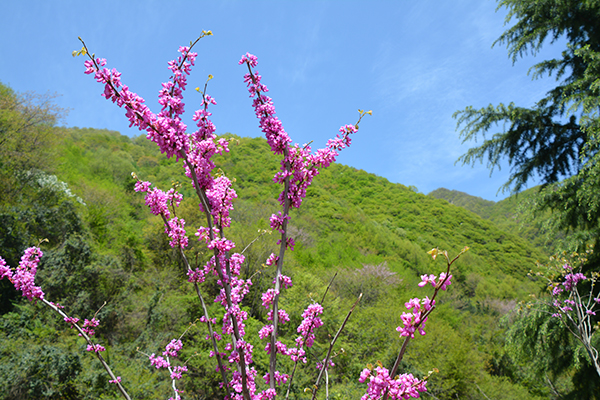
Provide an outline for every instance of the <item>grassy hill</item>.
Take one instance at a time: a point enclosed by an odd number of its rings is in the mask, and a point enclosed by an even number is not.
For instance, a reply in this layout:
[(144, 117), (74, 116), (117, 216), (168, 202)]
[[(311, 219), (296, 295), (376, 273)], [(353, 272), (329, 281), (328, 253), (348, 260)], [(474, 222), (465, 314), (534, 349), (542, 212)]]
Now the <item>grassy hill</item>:
[(539, 188), (534, 187), (497, 202), (487, 200), (458, 191), (441, 188), (432, 191), (427, 195), (438, 199), (442, 199), (447, 201), (451, 204), (468, 210), (487, 220), (491, 221), (503, 231), (510, 232), (523, 238), (547, 254), (552, 254), (555, 250), (557, 238), (548, 237), (538, 222), (539, 219), (533, 218), (528, 212), (528, 205)]
[[(294, 317), (283, 333), (291, 341), (302, 310), (313, 299), (319, 299), (336, 273), (325, 303), (326, 315), (313, 352), (318, 360), (359, 292), (365, 296), (340, 340), (334, 369), (330, 372), (331, 398), (360, 398), (365, 386), (358, 383), (358, 375), (367, 363), (391, 364), (401, 343), (396, 331), (406, 300), (427, 294), (416, 286), (422, 274), (442, 272), (442, 264), (433, 262), (426, 252), (436, 246), (455, 254), (466, 245), (472, 249), (455, 265), (452, 287), (439, 298), (439, 305), (427, 325), (428, 334), (411, 342), (402, 369), (423, 376), (435, 366), (441, 372), (431, 377), (428, 389), (437, 399), (480, 398), (482, 392), (494, 399), (535, 398), (513, 373), (513, 380), (493, 366), (506, 362), (502, 334), (507, 325), (499, 323), (518, 301), (539, 290), (539, 285), (525, 276), (536, 260), (545, 258), (543, 252), (511, 229), (498, 228), (491, 211), (487, 219), (431, 195), (425, 196), (361, 170), (335, 163), (316, 177), (300, 210), (293, 211), (290, 230), (297, 243), (284, 268), (296, 284), (283, 298), (283, 305)], [(3, 250), (15, 255), (54, 226), (65, 226), (43, 246), (46, 255), (38, 277), (50, 300), (59, 301), (81, 318), (89, 318), (107, 301), (100, 313), (99, 335), (106, 345), (108, 357), (135, 398), (169, 396), (169, 378), (157, 372), (139, 352), (155, 353), (197, 319), (200, 311), (177, 254), (166, 244), (161, 221), (147, 210), (140, 194), (133, 192), (132, 172), (166, 190), (177, 181), (185, 198), (179, 211), (191, 233), (201, 221), (191, 186), (177, 163), (166, 158), (144, 137), (131, 138), (106, 130), (57, 128), (56, 167), (51, 172), (69, 187), (71, 195), (33, 183), (25, 188), (18, 202), (2, 205), (0, 218), (13, 224), (1, 232)], [(66, 325), (40, 308), (17, 297), (7, 285), (0, 287), (4, 307), (0, 319), (0, 378), (10, 386), (2, 399), (43, 397), (52, 398), (97, 398), (100, 392), (109, 398), (118, 396), (92, 357), (82, 351), (83, 345)], [(233, 180), (238, 194), (233, 214), (234, 222), (228, 234), (242, 250), (257, 237), (257, 231), (269, 227), (269, 216), (278, 210), (278, 187), (271, 182), (280, 161), (271, 154), (264, 139), (231, 136), (230, 152), (216, 159), (217, 166)], [(267, 317), (260, 306), (260, 294), (270, 283), (272, 272), (261, 265), (276, 246), (274, 237), (263, 235), (247, 250), (244, 274), (255, 282), (244, 306), (249, 313), (248, 331), (255, 349), (255, 363), (262, 375), (268, 360), (255, 333)], [(219, 392), (212, 359), (202, 355), (208, 347), (203, 326), (196, 326), (184, 336), (184, 354), (190, 358), (184, 390), (192, 398), (216, 398)], [(292, 398), (305, 399), (304, 388), (310, 386), (315, 373), (313, 364), (298, 374)], [(207, 256), (206, 250), (192, 243), (187, 256), (202, 265)], [(478, 208), (496, 210), (497, 205), (480, 203)], [(46, 230), (31, 231), (38, 225), (46, 225)], [(206, 286), (207, 293), (214, 295), (214, 289)]]

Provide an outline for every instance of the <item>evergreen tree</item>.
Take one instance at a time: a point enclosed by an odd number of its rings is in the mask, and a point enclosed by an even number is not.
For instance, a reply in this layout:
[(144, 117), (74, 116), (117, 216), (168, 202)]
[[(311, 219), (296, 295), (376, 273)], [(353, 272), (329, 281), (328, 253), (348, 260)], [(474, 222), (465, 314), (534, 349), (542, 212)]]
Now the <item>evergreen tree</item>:
[[(558, 84), (531, 108), (519, 107), (512, 103), (478, 109), (469, 107), (455, 113), (463, 141), (472, 141), (481, 136), (485, 139), (480, 146), (474, 147), (458, 159), (464, 164), (470, 164), (487, 159), (490, 169), (500, 168), (501, 161), (507, 158), (511, 168), (511, 176), (502, 188), (518, 192), (536, 176), (541, 177), (543, 185), (534, 207), (536, 211), (553, 210), (548, 225), (556, 230), (571, 231), (575, 233), (568, 236), (573, 246), (578, 247), (589, 241), (597, 241), (599, 236), (600, 198), (597, 194), (600, 186), (600, 168), (598, 146), (600, 128), (598, 99), (600, 80), (600, 0), (502, 0), (499, 6), (508, 8), (507, 23), (515, 19), (516, 23), (503, 33), (494, 44), (505, 44), (513, 61), (529, 53), (535, 55), (545, 43), (553, 43), (564, 37), (568, 43), (560, 58), (541, 61), (533, 66), (530, 71), (535, 79), (546, 75), (555, 77)], [(490, 137), (486, 135), (498, 127), (504, 127)]]

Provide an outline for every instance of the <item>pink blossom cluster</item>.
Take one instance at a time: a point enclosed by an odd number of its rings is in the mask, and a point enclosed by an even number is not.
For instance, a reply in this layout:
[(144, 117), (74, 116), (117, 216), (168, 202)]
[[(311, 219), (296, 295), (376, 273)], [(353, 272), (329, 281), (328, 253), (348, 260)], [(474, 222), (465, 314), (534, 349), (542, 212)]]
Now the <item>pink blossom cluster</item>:
[(574, 274), (570, 273), (572, 274), (568, 274), (565, 276), (565, 280), (563, 283), (565, 290), (570, 291), (575, 287), (578, 283), (587, 279), (582, 273), (576, 273)]
[[(213, 180), (211, 186), (206, 189), (206, 195), (210, 202), (211, 208), (210, 213), (214, 218), (214, 224), (223, 227), (229, 227), (231, 223), (230, 212), (233, 208), (232, 203), (235, 198), (237, 198), (237, 194), (233, 188), (230, 179), (224, 176), (222, 176)], [(202, 211), (202, 204), (201, 207), (201, 212)]]
[(426, 392), (426, 380), (420, 380), (416, 378), (411, 374), (404, 374), (400, 375), (395, 379), (389, 376), (389, 372), (385, 367), (377, 366), (373, 372), (369, 368), (364, 369), (360, 375), (359, 381), (362, 383), (368, 381), (367, 393), (361, 397), (361, 400), (377, 400), (382, 399), (386, 391), (391, 399), (399, 399), (420, 398), (419, 392)]
[[(92, 320), (85, 319), (84, 322), (82, 330), (87, 334), (91, 336), (95, 335), (95, 332), (93, 328), (97, 327), (99, 325), (100, 321), (95, 318), (90, 319)], [(81, 332), (78, 336), (82, 336)], [(71, 321), (66, 321), (69, 322)]]
[(280, 232), (280, 233), (284, 233), (284, 228), (283, 230), (284, 222), (285, 220), (289, 220), (291, 216), (287, 215), (283, 216), (281, 211), (279, 211), (278, 214), (273, 214), (270, 218), (270, 226), (272, 230), (276, 230)]
[(169, 369), (170, 373), (170, 378), (173, 380), (177, 379), (178, 380), (182, 378), (182, 373), (187, 371), (187, 366), (172, 366), (169, 360), (169, 357), (177, 357), (179, 351), (182, 347), (182, 342), (178, 339), (174, 339), (165, 347), (165, 351), (163, 353), (164, 358), (160, 356), (156, 356), (154, 353), (149, 356), (150, 363), (158, 369), (163, 368)]
[(405, 326), (399, 326), (395, 329), (400, 332), (400, 336), (414, 338), (414, 333), (418, 330), (421, 335), (425, 335), (424, 326), (427, 320), (426, 316), (435, 304), (435, 300), (431, 300), (426, 296), (424, 299), (414, 298), (405, 303), (405, 307), (411, 312), (404, 312), (401, 316), (401, 320)]
[(175, 217), (171, 218), (171, 212), (168, 206), (178, 207), (184, 197), (173, 189), (165, 192), (157, 188), (150, 189), (151, 182), (137, 181), (135, 185), (134, 190), (138, 192), (146, 192), (145, 199), (146, 204), (154, 215), (161, 215), (168, 221), (165, 225), (165, 231), (170, 239), (169, 245), (174, 248), (185, 248), (188, 244), (188, 240), (185, 229), (185, 220)]
[(187, 366), (176, 366), (174, 367), (173, 367), (171, 372), (170, 374), (170, 378), (173, 380), (177, 379), (178, 380), (182, 378), (182, 375), (183, 373), (188, 371)]
[(162, 215), (167, 219), (171, 219), (171, 214), (169, 206), (179, 206), (182, 200), (182, 195), (173, 189), (165, 192), (157, 188), (150, 189), (151, 183), (149, 182), (137, 181), (134, 188), (135, 192), (146, 192), (145, 199), (145, 203), (151, 210), (154, 215)]
[[(322, 369), (325, 362), (325, 359), (321, 361), (316, 363), (316, 368), (317, 370), (321, 370)], [(327, 363), (327, 370), (330, 368), (335, 366), (335, 364), (330, 358)]]
[(102, 352), (106, 350), (103, 345), (97, 344), (88, 344), (86, 350), (87, 352), (93, 351), (97, 353)]
[(438, 280), (437, 276), (432, 274), (428, 275), (426, 274), (421, 276), (422, 281), (417, 286), (423, 287), (430, 283), (435, 289), (439, 288), (442, 290), (446, 290), (451, 283), (452, 275), (447, 276), (445, 272), (440, 273)]
[[(276, 115), (275, 109), (272, 99), (264, 94), (269, 90), (261, 81), (262, 77), (258, 72), (251, 70), (257, 67), (257, 56), (247, 53), (240, 59), (239, 64), (248, 64), (249, 71), (244, 77), (250, 95), (253, 99), (253, 106), (261, 128), (273, 153), (285, 155), (281, 162), (281, 171), (275, 175), (274, 181), (283, 184), (287, 179), (289, 183), (289, 190), (283, 190), (278, 199), (283, 206), (288, 199), (293, 207), (299, 207), (306, 194), (307, 187), (311, 184), (312, 180), (318, 173), (317, 167), (327, 167), (338, 157), (338, 151), (350, 145), (351, 141), (349, 135), (357, 131), (357, 127), (353, 125), (345, 125), (340, 128), (340, 134), (334, 139), (328, 141), (326, 147), (311, 155), (311, 147), (307, 145), (302, 147), (298, 145), (290, 146), (292, 140), (285, 131), (281, 122)], [(282, 216), (273, 214), (271, 221), (273, 229), (280, 229)]]
[(271, 254), (268, 258), (265, 263), (267, 266), (271, 266), (276, 264), (279, 258), (279, 257), (274, 254), (274, 253), (271, 253)]
[(18, 266), (14, 272), (12, 270), (6, 263), (4, 259), (0, 257), (0, 279), (7, 278), (14, 285), (15, 289), (20, 290), (25, 297), (32, 301), (35, 299), (44, 299), (44, 293), (40, 287), (35, 285), (34, 280), (37, 272), (37, 268), (43, 253), (38, 247), (31, 247), (26, 249), (20, 261)]
[(224, 176), (215, 178), (211, 175), (216, 165), (211, 159), (213, 155), (229, 151), (228, 142), (224, 139), (217, 139), (215, 132), (215, 126), (209, 118), (212, 114), (208, 110), (209, 104), (216, 104), (215, 99), (205, 94), (201, 105), (205, 108), (196, 111), (193, 118), (198, 126), (198, 130), (190, 136), (190, 150), (187, 154), (187, 159), (185, 166), (186, 175), (192, 180), (192, 184), (206, 196), (206, 203), (200, 202), (200, 211), (210, 213), (213, 217), (213, 224), (222, 227), (229, 227), (231, 222), (229, 214), (233, 207), (232, 202), (237, 196), (230, 180)]
[[(578, 307), (577, 316), (584, 313), (589, 316), (596, 315), (594, 309), (600, 302), (600, 298), (595, 298), (585, 303), (578, 303), (572, 299), (573, 297), (573, 293), (577, 288), (578, 284), (588, 279), (587, 277), (580, 272), (573, 273), (573, 267), (566, 263), (563, 268), (567, 273), (564, 277), (564, 281), (560, 284), (553, 284), (552, 293), (554, 297), (552, 303), (553, 307), (559, 312), (552, 314), (553, 317), (561, 318), (561, 314), (567, 314)], [(563, 293), (566, 293), (569, 297), (561, 301), (558, 297)]]
[(185, 226), (185, 220), (175, 217), (168, 221), (167, 226), (165, 226), (165, 231), (170, 239), (169, 245), (174, 248), (179, 247), (183, 249), (188, 246), (188, 240), (184, 226)]
[(178, 351), (182, 349), (182, 344), (181, 340), (177, 339), (178, 340), (174, 339), (165, 347), (165, 351), (163, 353), (164, 356), (177, 357), (178, 355)]
[[(71, 317), (64, 317), (64, 321), (71, 324), (71, 325), (76, 325), (79, 320), (79, 318)], [(72, 328), (74, 326), (71, 326), (71, 327)]]
[[(284, 384), (288, 381), (289, 377), (290, 376), (286, 374), (282, 374), (278, 371), (275, 371), (275, 375), (274, 373), (276, 384), (279, 385)], [(266, 373), (263, 377), (263, 380), (264, 378), (266, 384), (268, 385), (270, 381), (270, 373)]]
[(308, 348), (313, 346), (315, 337), (314, 330), (324, 324), (319, 316), (323, 314), (323, 307), (317, 303), (313, 303), (305, 309), (302, 315), (303, 319), (296, 331), (301, 335), (296, 339), (299, 349), (305, 344)]
[(142, 130), (147, 132), (147, 137), (158, 144), (162, 152), (166, 153), (168, 157), (175, 155), (178, 159), (189, 150), (189, 144), (186, 133), (187, 127), (181, 120), (180, 115), (184, 112), (183, 93), (187, 84), (186, 78), (195, 62), (196, 53), (191, 52), (189, 47), (180, 47), (179, 51), (181, 55), (175, 60), (169, 62), (169, 68), (173, 74), (170, 81), (163, 84), (159, 94), (159, 103), (163, 106), (161, 111), (157, 116), (144, 104), (145, 100), (129, 90), (129, 88), (121, 83), (121, 74), (115, 69), (110, 70), (105, 68), (106, 60), (99, 58), (85, 61), (85, 74), (93, 74), (97, 82), (104, 84), (104, 91), (103, 96), (119, 106), (126, 108), (126, 115), (130, 122), (130, 126), (135, 126)]
[(160, 356), (156, 356), (153, 352), (149, 357), (150, 362), (153, 367), (154, 365), (157, 369), (164, 368), (168, 368), (171, 366), (169, 362), (164, 358)]
[[(86, 319), (84, 321), (83, 327), (80, 329), (84, 332), (89, 336), (94, 336), (95, 334), (94, 328), (98, 326), (100, 321), (95, 317), (90, 320)], [(105, 351), (105, 349), (101, 344), (96, 344), (88, 343), (88, 344), (85, 350), (89, 352), (93, 351), (97, 353)], [(79, 318), (65, 316), (64, 321), (70, 324), (72, 329), (79, 321)], [(78, 334), (80, 337), (84, 334), (80, 333)]]

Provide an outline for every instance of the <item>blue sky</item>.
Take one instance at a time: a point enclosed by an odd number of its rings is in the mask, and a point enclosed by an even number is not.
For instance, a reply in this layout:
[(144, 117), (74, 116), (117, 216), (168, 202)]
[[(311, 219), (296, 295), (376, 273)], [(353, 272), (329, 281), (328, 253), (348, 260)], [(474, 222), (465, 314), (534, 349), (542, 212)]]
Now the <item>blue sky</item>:
[(551, 78), (534, 81), (526, 73), (535, 62), (560, 55), (561, 45), (545, 46), (536, 57), (526, 57), (513, 65), (503, 45), (490, 46), (504, 30), (505, 9), (496, 12), (496, 1), (482, 0), (443, 1), (439, 0), (403, 1), (151, 1), (3, 1), (0, 11), (0, 81), (18, 91), (57, 92), (57, 105), (71, 110), (63, 123), (68, 126), (107, 128), (131, 136), (141, 134), (129, 126), (123, 111), (100, 96), (103, 88), (83, 72), (83, 57), (72, 58), (71, 52), (82, 47), (76, 37), (81, 36), (92, 51), (122, 73), (122, 81), (142, 97), (153, 110), (158, 111), (157, 95), (162, 83), (170, 78), (166, 63), (178, 56), (177, 49), (198, 37), (202, 30), (213, 30), (214, 36), (203, 39), (195, 49), (200, 55), (190, 78), (185, 107), (190, 119), (201, 97), (191, 88), (203, 85), (209, 73), (214, 75), (207, 92), (218, 100), (212, 111), (218, 134), (229, 132), (242, 136), (261, 136), (243, 80), (244, 68), (236, 63), (246, 51), (258, 55), (258, 69), (270, 91), (279, 116), (294, 141), (303, 144), (313, 140), (313, 148), (322, 147), (341, 125), (357, 121), (358, 109), (373, 110), (373, 116), (364, 119), (351, 147), (344, 151), (337, 161), (385, 177), (392, 182), (415, 186), (424, 194), (443, 186), (497, 202), (508, 194), (496, 193), (508, 176), (508, 165), (491, 176), (485, 164), (472, 167), (453, 164), (473, 143), (461, 144), (452, 113), (467, 106), (481, 107), (493, 104), (514, 102), (520, 106), (531, 106), (557, 83)]

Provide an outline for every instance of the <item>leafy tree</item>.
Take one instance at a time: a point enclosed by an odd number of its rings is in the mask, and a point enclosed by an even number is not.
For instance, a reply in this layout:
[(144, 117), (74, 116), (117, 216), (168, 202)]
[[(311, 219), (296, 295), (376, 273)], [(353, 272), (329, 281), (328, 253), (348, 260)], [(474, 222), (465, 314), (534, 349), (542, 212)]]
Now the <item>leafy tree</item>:
[[(50, 145), (56, 137), (53, 127), (62, 117), (65, 111), (55, 105), (52, 100), (57, 96), (48, 94), (42, 95), (30, 92), (22, 94), (17, 93), (9, 87), (0, 83), (0, 182), (3, 188), (0, 194), (0, 201), (5, 202), (15, 198), (22, 188), (24, 183), (34, 177), (24, 175), (25, 171), (40, 170), (50, 170), (53, 159), (49, 151)], [(16, 180), (22, 184), (10, 184), (7, 180)]]
[[(534, 79), (547, 75), (556, 77), (557, 86), (551, 90), (530, 109), (513, 104), (490, 105), (480, 109), (469, 107), (455, 113), (463, 141), (472, 141), (481, 136), (485, 139), (480, 146), (474, 147), (458, 159), (464, 164), (470, 164), (487, 159), (489, 168), (493, 171), (506, 158), (511, 166), (511, 176), (502, 188), (517, 192), (538, 175), (544, 186), (534, 204), (534, 210), (554, 210), (547, 223), (553, 230), (574, 231), (577, 235), (570, 235), (571, 245), (578, 246), (589, 240), (596, 241), (599, 236), (600, 201), (597, 192), (600, 182), (600, 167), (598, 151), (599, 127), (598, 105), (600, 61), (600, 1), (560, 0), (502, 0), (499, 6), (508, 8), (507, 23), (514, 19), (516, 23), (503, 33), (494, 44), (506, 44), (512, 62), (529, 53), (535, 55), (545, 43), (555, 43), (560, 38), (566, 39), (567, 43), (559, 58), (541, 61), (530, 69)], [(486, 138), (497, 126), (504, 128)]]

